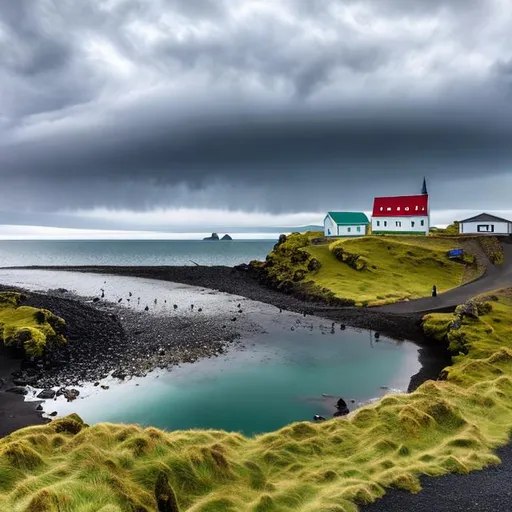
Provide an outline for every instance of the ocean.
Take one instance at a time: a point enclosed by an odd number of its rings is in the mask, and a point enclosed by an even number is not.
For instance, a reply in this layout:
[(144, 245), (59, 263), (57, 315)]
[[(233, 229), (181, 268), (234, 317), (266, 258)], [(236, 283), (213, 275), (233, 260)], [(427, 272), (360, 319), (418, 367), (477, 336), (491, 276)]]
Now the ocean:
[(155, 266), (167, 265), (178, 266), (199, 264), (208, 266), (219, 265), (231, 266), (256, 259), (263, 260), (272, 249), (277, 239), (277, 234), (275, 240), (242, 240), (224, 241), (176, 240), (37, 240), (0, 241), (0, 267), (21, 266), (45, 266), (49, 265), (64, 266), (90, 265)]

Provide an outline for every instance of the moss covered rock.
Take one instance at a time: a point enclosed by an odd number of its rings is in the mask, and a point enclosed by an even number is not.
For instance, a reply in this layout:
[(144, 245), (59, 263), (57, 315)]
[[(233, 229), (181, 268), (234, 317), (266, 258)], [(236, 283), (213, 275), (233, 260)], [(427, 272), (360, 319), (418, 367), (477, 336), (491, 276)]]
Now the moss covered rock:
[(22, 294), (7, 292), (1, 292), (0, 297), (0, 338), (6, 346), (10, 346), (22, 349), (28, 356), (41, 357), (46, 350), (66, 343), (66, 326), (65, 321), (48, 310), (19, 305), (22, 298)]

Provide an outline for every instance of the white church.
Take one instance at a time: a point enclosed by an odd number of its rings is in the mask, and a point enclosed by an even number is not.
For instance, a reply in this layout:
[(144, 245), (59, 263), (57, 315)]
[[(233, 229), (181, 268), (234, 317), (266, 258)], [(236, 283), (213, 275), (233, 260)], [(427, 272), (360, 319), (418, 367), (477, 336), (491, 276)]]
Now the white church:
[(426, 181), (424, 178), (421, 194), (417, 195), (400, 196), (378, 197), (374, 199), (372, 218), (372, 234), (399, 234), (428, 235), (430, 227), (430, 217), (428, 195)]

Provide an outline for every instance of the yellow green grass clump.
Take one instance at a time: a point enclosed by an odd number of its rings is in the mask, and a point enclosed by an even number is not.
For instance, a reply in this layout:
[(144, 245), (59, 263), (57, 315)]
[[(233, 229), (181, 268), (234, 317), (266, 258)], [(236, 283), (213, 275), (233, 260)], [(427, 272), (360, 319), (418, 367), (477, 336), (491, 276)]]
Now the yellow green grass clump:
[[(316, 234), (308, 233), (294, 233), (288, 237), (284, 243), (278, 244), (259, 268), (266, 275), (268, 284), (284, 291), (300, 292), (329, 300), (340, 300), (357, 305), (380, 305), (407, 299), (414, 299), (430, 295), (433, 284), (442, 293), (480, 275), (484, 269), (479, 268), (472, 253), (475, 247), (474, 241), (448, 239), (441, 237), (411, 236), (373, 236), (341, 239), (331, 243), (311, 244)], [(447, 255), (449, 249), (465, 247), (466, 255), (462, 261), (451, 261)]]
[(452, 314), (428, 314), (424, 320), (425, 329), (437, 339), (453, 341), (453, 333), (459, 330), (463, 344), (451, 344), (456, 353), (453, 365), (444, 371), (444, 380), (426, 382), (413, 393), (390, 395), (343, 418), (319, 423), (295, 423), (275, 432), (251, 438), (236, 433), (208, 430), (166, 432), (132, 425), (100, 424), (88, 427), (75, 414), (46, 425), (19, 430), (0, 441), (0, 510), (31, 512), (157, 511), (156, 496), (162, 496), (163, 491), (155, 492), (155, 486), (165, 488), (168, 482), (173, 490), (167, 510), (186, 512), (329, 512), (355, 512), (358, 505), (378, 499), (391, 487), (417, 492), (420, 488), (419, 476), (469, 472), (500, 461), (491, 451), (508, 441), (512, 422), (512, 331), (510, 320), (512, 309), (512, 288), (476, 299)]
[(58, 345), (66, 342), (65, 334), (65, 321), (48, 310), (19, 305), (22, 295), (15, 292), (0, 292), (0, 340), (7, 346), (13, 346), (23, 349), (28, 356), (42, 356), (46, 347)]

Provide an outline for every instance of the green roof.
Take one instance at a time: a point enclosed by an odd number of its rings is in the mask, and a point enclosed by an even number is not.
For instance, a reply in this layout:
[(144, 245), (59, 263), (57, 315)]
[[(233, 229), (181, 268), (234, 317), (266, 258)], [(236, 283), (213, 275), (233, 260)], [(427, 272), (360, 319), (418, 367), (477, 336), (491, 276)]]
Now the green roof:
[(368, 217), (362, 212), (328, 212), (327, 216), (330, 216), (337, 225), (360, 225), (362, 224), (367, 225), (370, 223)]

